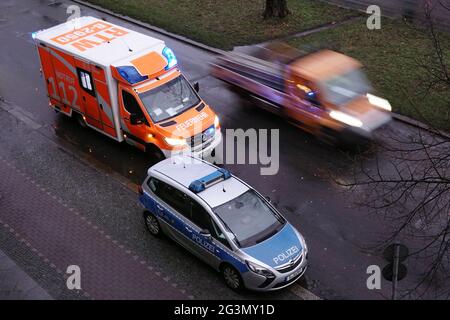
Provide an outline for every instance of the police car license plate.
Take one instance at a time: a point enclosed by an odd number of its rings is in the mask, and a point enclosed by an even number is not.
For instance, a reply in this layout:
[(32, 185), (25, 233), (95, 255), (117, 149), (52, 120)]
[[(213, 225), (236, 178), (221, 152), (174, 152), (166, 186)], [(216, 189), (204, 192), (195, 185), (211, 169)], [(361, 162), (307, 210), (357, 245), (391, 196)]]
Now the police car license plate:
[(286, 277), (286, 280), (285, 281), (287, 282), (298, 276), (298, 275), (302, 273), (303, 269), (304, 268), (300, 268), (300, 269)]

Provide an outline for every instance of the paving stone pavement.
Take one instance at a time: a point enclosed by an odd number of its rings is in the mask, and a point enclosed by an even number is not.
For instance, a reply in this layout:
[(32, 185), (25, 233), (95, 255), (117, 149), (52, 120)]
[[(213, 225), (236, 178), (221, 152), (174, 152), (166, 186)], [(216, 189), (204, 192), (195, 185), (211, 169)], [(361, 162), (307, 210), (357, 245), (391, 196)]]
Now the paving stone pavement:
[[(64, 203), (62, 199), (47, 191), (29, 176), (22, 172), (9, 162), (0, 156), (0, 189), (1, 193), (0, 206), (0, 227), (14, 235), (18, 241), (23, 243), (61, 276), (61, 281), (66, 281), (67, 277), (66, 271), (68, 266), (73, 265), (79, 266), (81, 270), (81, 295), (89, 299), (188, 299), (187, 295), (164, 279), (149, 265), (114, 239), (98, 226), (89, 220), (80, 212)], [(15, 282), (31, 290), (35, 287), (27, 280), (26, 274), (17, 274), (10, 279), (5, 278), (5, 287), (0, 285), (0, 290), (14, 287)]]
[(0, 300), (52, 300), (52, 297), (29, 276), (11, 259), (0, 249)]

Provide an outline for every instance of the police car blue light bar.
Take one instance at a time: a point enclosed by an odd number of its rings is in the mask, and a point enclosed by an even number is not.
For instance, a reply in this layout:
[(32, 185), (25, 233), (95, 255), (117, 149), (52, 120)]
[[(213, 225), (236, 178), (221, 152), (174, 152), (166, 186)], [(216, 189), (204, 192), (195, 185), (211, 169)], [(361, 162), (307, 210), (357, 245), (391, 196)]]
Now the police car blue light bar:
[(231, 173), (228, 170), (221, 168), (216, 171), (200, 179), (193, 181), (189, 186), (189, 190), (190, 190), (195, 193), (198, 193), (203, 191), (208, 187), (220, 181), (225, 180), (231, 177)]

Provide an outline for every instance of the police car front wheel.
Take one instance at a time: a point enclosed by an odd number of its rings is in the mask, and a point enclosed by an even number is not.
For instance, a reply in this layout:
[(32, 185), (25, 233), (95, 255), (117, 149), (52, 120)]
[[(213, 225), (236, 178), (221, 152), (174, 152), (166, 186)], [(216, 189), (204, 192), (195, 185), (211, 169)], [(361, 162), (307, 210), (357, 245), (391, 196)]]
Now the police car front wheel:
[(144, 214), (145, 224), (147, 228), (148, 231), (154, 236), (159, 237), (161, 234), (161, 228), (157, 219), (154, 215), (148, 212), (145, 212)]
[(227, 286), (233, 290), (238, 291), (242, 290), (244, 286), (243, 287), (243, 282), (241, 277), (238, 271), (233, 267), (229, 265), (224, 265), (221, 270), (222, 272), (222, 276)]

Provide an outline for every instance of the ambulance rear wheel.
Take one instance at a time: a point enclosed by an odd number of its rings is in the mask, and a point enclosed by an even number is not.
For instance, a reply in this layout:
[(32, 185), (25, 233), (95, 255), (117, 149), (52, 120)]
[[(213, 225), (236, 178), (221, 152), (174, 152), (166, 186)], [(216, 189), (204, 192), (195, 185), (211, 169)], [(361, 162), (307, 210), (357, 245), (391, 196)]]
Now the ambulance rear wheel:
[(151, 213), (147, 211), (145, 213), (144, 211), (144, 216), (145, 224), (147, 229), (152, 235), (156, 237), (160, 237), (162, 233), (162, 231), (159, 223), (156, 217)]
[(239, 291), (243, 290), (244, 286), (242, 278), (240, 274), (235, 268), (228, 264), (224, 264), (221, 268), (221, 273), (224, 281), (227, 286), (231, 289), (235, 291)]
[(81, 114), (76, 113), (75, 115), (76, 119), (76, 120), (81, 127), (86, 128), (87, 126), (86, 122)]

